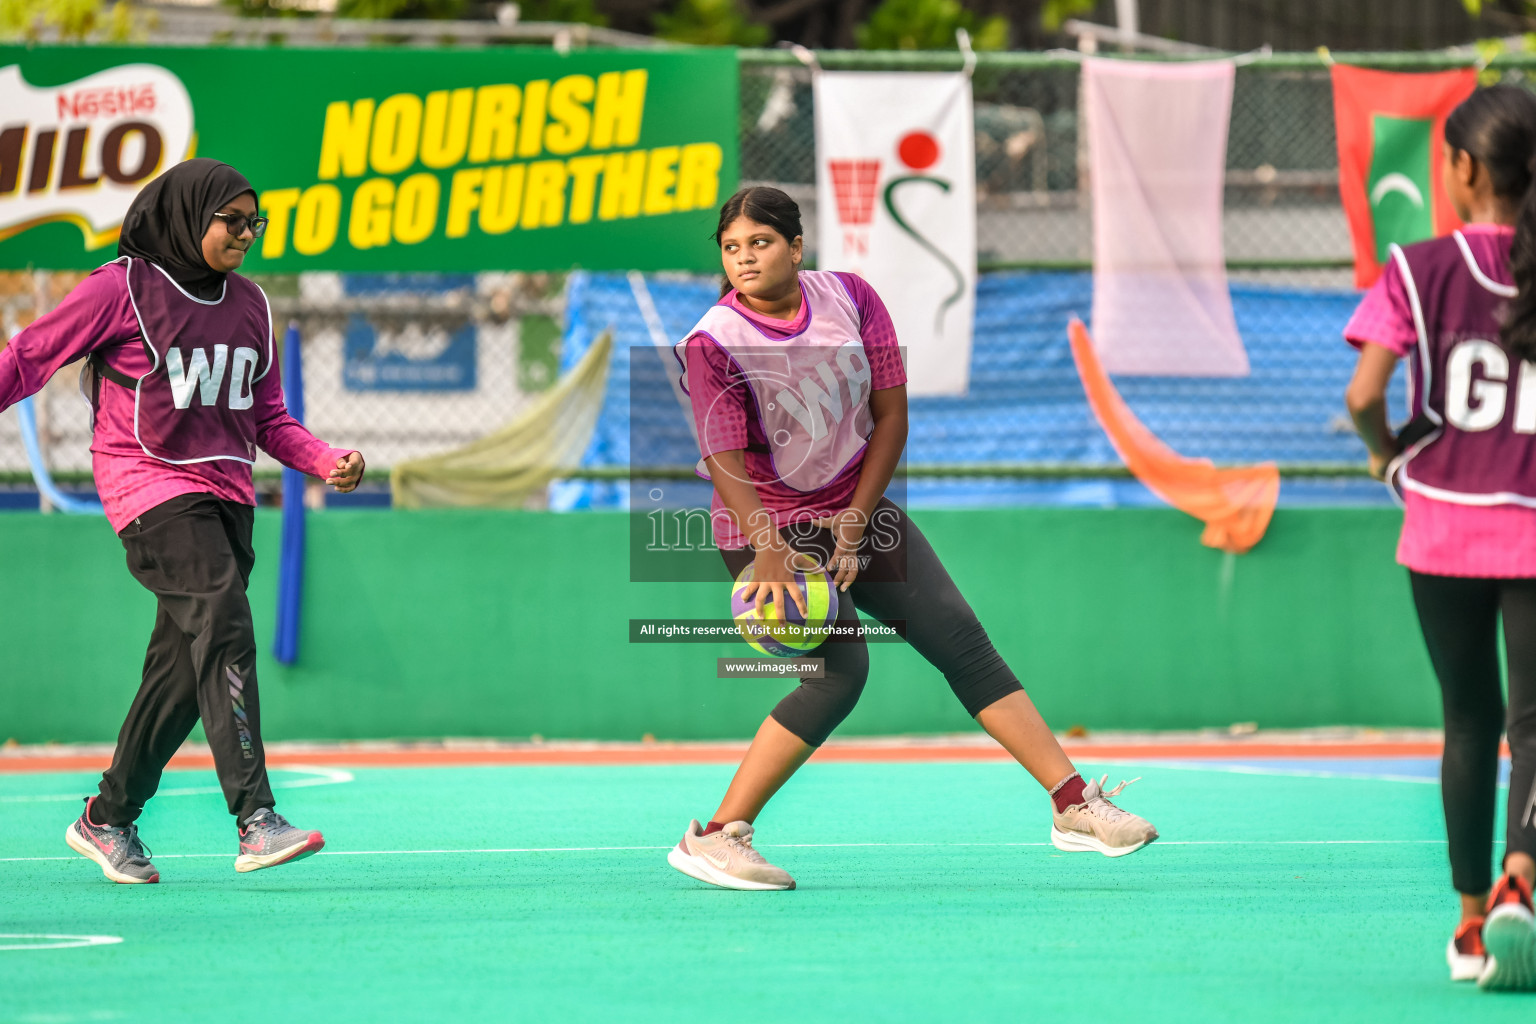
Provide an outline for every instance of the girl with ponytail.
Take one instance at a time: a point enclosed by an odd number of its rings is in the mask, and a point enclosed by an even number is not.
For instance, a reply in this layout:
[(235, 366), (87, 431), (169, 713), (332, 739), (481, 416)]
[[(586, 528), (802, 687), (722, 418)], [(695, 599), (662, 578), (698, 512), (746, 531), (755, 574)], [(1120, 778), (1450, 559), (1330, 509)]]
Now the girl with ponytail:
[[(1461, 920), (1446, 950), (1453, 980), (1475, 980), (1486, 989), (1536, 989), (1536, 938), (1530, 894), (1536, 873), (1536, 440), (1536, 93), (1501, 84), (1472, 93), (1445, 121), (1444, 178), (1450, 201), (1466, 226), (1450, 235), (1402, 247), (1393, 244), (1384, 271), (1344, 330), (1360, 355), (1345, 401), (1369, 453), (1371, 472), (1399, 492), (1405, 509), (1397, 560), (1407, 568), (1422, 633), (1441, 690), (1445, 727), (1442, 785), (1452, 883), (1461, 898)], [(1507, 729), (1511, 757), (1506, 842), (1497, 883), (1491, 873), (1501, 733)], [(1411, 419), (1400, 433), (1390, 430), (1386, 413), (1386, 387), (1399, 359), (1407, 359)], [(1502, 697), (1498, 639), (1501, 620), (1508, 666), (1508, 710)]]
[(1121, 789), (1080, 776), (919, 528), (887, 493), (907, 441), (906, 374), (892, 319), (872, 286), (854, 273), (804, 270), (800, 211), (792, 198), (777, 188), (757, 186), (740, 190), (722, 205), (715, 240), (728, 287), (675, 349), (681, 389), (703, 456), (695, 471), (713, 483), (711, 518), (714, 541), (730, 578), (754, 570), (739, 593), (762, 614), (767, 602), (808, 612), (800, 574), (815, 563), (838, 589), (836, 635), (815, 650), (819, 665), (803, 664), (799, 685), (782, 698), (763, 722), (708, 824), (693, 819), (667, 858), (672, 867), (704, 883), (735, 890), (787, 890), (796, 880), (753, 848), (754, 822), (769, 801), (855, 707), (871, 668), (860, 611), (893, 628), (943, 676), (966, 711), (1018, 761), (1050, 797), (1052, 845), (1061, 850), (1125, 857), (1159, 838), (1152, 823), (1109, 802)]

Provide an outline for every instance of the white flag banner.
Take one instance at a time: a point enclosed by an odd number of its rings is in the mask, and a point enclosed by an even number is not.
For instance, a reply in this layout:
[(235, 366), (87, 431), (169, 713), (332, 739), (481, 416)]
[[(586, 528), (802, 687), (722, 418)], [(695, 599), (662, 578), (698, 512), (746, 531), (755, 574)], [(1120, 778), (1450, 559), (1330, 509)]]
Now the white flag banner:
[(1230, 60), (1182, 63), (1085, 58), (1082, 77), (1090, 156), (1094, 250), (1093, 340), (1106, 371), (1128, 375), (1246, 376), (1249, 372), (1247, 356), (1236, 325), (1227, 282), (1222, 236), (1223, 195), (1228, 128), (1236, 65)]
[(888, 308), (905, 353), (909, 395), (964, 395), (968, 389), (976, 278), (975, 170), (971, 81), (965, 73), (894, 73), (816, 72), (814, 79), (818, 228), (817, 268), (851, 272), (868, 280)]

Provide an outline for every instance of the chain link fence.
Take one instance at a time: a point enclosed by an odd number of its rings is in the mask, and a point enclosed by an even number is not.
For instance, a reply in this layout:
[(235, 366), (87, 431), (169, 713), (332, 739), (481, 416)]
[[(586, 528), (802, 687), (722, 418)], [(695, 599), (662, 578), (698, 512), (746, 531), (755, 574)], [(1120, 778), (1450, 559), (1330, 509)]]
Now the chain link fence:
[[(300, 331), (307, 426), (318, 436), (361, 449), (369, 455), (369, 489), (387, 489), (388, 469), (400, 461), (453, 449), (480, 438), (510, 420), (556, 380), (563, 313), (564, 275), (499, 273), (444, 275), (350, 275), (316, 273), (259, 279), (269, 297), (279, 339), (289, 326)], [(90, 409), (78, 387), (78, 364), (60, 371), (34, 399), (40, 443), (49, 470), (65, 489), (90, 489)], [(10, 334), (62, 299), (84, 274), (0, 274), (0, 306)], [(17, 415), (0, 416), (0, 487), (29, 491), (31, 478)], [(280, 466), (263, 452), (255, 466), (259, 492), (276, 491)]]
[[(1315, 59), (1311, 65), (1254, 63), (1238, 69), (1229, 131), (1225, 223), (1226, 253), (1235, 270), (1308, 270), (1317, 283), (1347, 287), (1350, 240), (1339, 199), (1331, 88), (1327, 67)], [(1038, 59), (1016, 68), (983, 59), (973, 76), (978, 214), (978, 259), (981, 270), (1012, 268), (1089, 268), (1092, 251), (1086, 144), (1080, 129), (1080, 67), (1075, 61)], [(741, 152), (743, 180), (783, 186), (801, 203), (806, 230), (815, 233), (813, 109), (809, 68), (784, 64), (745, 63), (742, 70)], [(873, 62), (859, 61), (859, 69), (879, 70)]]
[[(456, 448), (505, 424), (556, 378), (564, 319), (563, 275), (487, 274), (472, 275), (310, 275), (264, 279), (279, 327), (292, 320), (302, 331), (307, 422), (321, 437), (335, 437), (368, 451), (376, 487), (397, 461)], [(1352, 281), (1350, 241), (1339, 197), (1331, 86), (1325, 63), (1312, 55), (1284, 55), (1238, 68), (1230, 122), (1224, 220), (1227, 257), (1234, 282), (1348, 291)], [(974, 73), (979, 263), (982, 271), (1090, 270), (1092, 249), (1087, 157), (1080, 125), (1080, 66), (1070, 58), (1015, 53), (982, 55)], [(778, 184), (802, 206), (809, 257), (816, 258), (813, 112), (810, 71), (783, 51), (743, 51), (741, 69), (740, 145), (743, 182)], [(36, 402), (45, 460), (63, 482), (89, 487), (89, 414), (70, 369), (55, 376)], [(0, 274), (0, 309), (10, 332), (63, 297), (81, 274)], [(909, 70), (959, 69), (958, 54), (820, 54), (828, 69)], [(0, 416), (0, 486), (25, 487), (30, 476), (16, 416)], [(1349, 55), (1350, 62), (1419, 70), (1446, 63), (1429, 55)], [(1503, 58), (1484, 79), (1526, 82), (1530, 59)], [(257, 478), (270, 482), (277, 467), (263, 457)]]

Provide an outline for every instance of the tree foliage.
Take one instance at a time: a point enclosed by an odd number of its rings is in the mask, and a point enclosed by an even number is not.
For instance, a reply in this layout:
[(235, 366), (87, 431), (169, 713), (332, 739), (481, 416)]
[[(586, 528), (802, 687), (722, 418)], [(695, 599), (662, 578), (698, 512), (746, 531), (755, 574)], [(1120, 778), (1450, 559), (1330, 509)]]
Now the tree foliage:
[(338, 18), (387, 20), (396, 19), (460, 19), (467, 14), (468, 0), (338, 0), (335, 13)]
[(581, 23), (599, 26), (607, 26), (609, 18), (598, 10), (594, 0), (519, 0), (520, 20), (534, 22), (554, 22)]
[(1046, 31), (1057, 32), (1065, 21), (1075, 16), (1091, 12), (1096, 5), (1095, 0), (1046, 0), (1041, 9), (1040, 20), (1041, 25)]
[(99, 30), (104, 30), (108, 40), (114, 42), (128, 41), (136, 33), (135, 10), (124, 0), (107, 7), (101, 0), (0, 0), (0, 38), (34, 42), (46, 37), (69, 41), (83, 41)]
[(656, 14), (654, 21), (657, 37), (679, 42), (700, 45), (762, 46), (772, 34), (767, 26), (750, 22), (734, 0), (679, 0), (670, 13)]
[(855, 31), (861, 49), (894, 50), (947, 50), (956, 47), (956, 30), (964, 28), (971, 36), (973, 47), (978, 50), (1007, 50), (1009, 25), (1005, 17), (995, 16), (978, 25), (975, 15), (961, 6), (958, 0), (882, 0), (867, 22)]

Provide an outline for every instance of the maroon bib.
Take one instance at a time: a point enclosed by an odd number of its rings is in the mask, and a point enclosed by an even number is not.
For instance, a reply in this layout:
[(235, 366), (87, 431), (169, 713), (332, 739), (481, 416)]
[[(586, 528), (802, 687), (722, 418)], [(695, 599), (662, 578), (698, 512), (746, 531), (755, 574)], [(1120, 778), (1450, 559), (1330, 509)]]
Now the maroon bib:
[(1469, 505), (1519, 504), (1536, 507), (1536, 365), (1515, 359), (1500, 343), (1500, 326), (1507, 303), (1516, 294), (1505, 265), (1481, 267), (1463, 235), (1459, 233), (1392, 250), (1407, 291), (1418, 335), (1416, 350), (1408, 355), (1409, 399), (1413, 416), (1429, 430), (1394, 461), (1395, 478), (1400, 487), (1440, 500)]
[(125, 257), (129, 292), (152, 368), (135, 383), (135, 436), (144, 453), (167, 463), (182, 464), (226, 459), (253, 464), (257, 453), (257, 423), (254, 408), (254, 386), (273, 366), (271, 313), (265, 294), (254, 282), (232, 273), (226, 276), (223, 294), (216, 300), (200, 300), (186, 293), (160, 268), (144, 260)]

